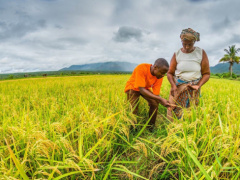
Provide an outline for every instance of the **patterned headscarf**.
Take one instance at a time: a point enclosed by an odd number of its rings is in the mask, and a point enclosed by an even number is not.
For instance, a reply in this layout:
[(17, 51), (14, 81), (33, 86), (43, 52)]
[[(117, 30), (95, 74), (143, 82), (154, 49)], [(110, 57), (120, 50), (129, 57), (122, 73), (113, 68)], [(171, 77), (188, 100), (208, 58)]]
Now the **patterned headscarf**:
[(192, 29), (190, 28), (186, 29), (183, 29), (180, 35), (181, 40), (191, 40), (189, 41), (193, 40), (196, 41), (200, 41), (200, 34)]

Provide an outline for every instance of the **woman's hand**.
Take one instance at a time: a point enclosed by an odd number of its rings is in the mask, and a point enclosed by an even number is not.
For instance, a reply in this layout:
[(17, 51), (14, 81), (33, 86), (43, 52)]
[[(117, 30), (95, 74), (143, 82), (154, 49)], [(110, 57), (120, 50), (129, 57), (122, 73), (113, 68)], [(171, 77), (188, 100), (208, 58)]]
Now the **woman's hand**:
[(173, 97), (175, 97), (176, 94), (177, 96), (177, 86), (175, 85), (173, 86), (171, 86), (171, 92), (170, 92)]
[(198, 85), (190, 85), (188, 86), (194, 90), (197, 90), (201, 87)]

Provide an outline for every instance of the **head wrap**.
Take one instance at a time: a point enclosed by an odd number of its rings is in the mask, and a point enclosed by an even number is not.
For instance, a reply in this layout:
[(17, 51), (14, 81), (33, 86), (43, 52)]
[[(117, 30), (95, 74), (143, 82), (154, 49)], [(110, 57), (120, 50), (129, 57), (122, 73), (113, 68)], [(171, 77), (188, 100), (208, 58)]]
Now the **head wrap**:
[(190, 28), (186, 29), (183, 29), (180, 35), (181, 40), (191, 40), (189, 41), (193, 40), (196, 41), (200, 41), (200, 34), (192, 29)]

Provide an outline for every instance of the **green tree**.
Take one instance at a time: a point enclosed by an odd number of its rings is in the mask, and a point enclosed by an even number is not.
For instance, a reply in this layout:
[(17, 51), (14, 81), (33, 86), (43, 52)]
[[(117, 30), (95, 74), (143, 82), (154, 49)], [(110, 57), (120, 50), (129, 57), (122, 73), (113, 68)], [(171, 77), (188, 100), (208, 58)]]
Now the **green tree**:
[(8, 78), (9, 79), (13, 79), (15, 77), (13, 75), (9, 75)]
[(240, 51), (240, 48), (236, 48), (235, 45), (231, 45), (233, 46), (229, 46), (229, 49), (224, 49), (224, 51), (228, 54), (223, 55), (225, 56), (218, 61), (221, 62), (228, 62), (230, 64), (229, 67), (230, 76), (232, 77), (232, 67), (234, 63), (237, 63), (238, 65), (240, 57), (235, 55)]

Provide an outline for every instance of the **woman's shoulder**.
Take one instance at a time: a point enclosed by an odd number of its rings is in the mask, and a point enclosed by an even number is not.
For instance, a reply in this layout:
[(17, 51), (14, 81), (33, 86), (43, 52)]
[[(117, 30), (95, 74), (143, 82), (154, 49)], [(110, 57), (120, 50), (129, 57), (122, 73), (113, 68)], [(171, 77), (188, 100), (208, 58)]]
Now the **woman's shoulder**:
[(206, 53), (205, 50), (199, 47), (196, 47), (198, 51), (202, 53)]
[(176, 51), (175, 50), (175, 55), (177, 55), (181, 53), (182, 52), (181, 48), (179, 49)]
[(196, 46), (194, 52), (196, 54), (200, 54), (198, 55), (202, 56), (204, 50), (201, 48)]
[(199, 51), (203, 51), (203, 49), (197, 46), (195, 46), (195, 50)]

